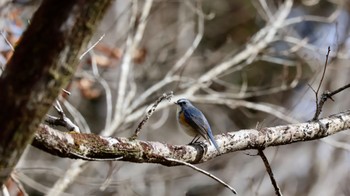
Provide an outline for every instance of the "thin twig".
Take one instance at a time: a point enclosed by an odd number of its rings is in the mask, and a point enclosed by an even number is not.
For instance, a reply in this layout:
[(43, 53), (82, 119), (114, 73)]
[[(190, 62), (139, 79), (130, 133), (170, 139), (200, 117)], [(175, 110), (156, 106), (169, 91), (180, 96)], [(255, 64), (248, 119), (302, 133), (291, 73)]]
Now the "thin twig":
[(326, 55), (326, 59), (322, 75), (320, 82), (316, 91), (316, 95), (318, 94), (321, 86), (323, 82), (326, 71), (326, 67), (327, 69), (329, 55), (331, 50), (330, 51), (330, 47), (328, 47), (328, 50)]
[(139, 124), (131, 138), (133, 140), (137, 138), (139, 134), (142, 129), (143, 126), (151, 116), (157, 107), (159, 103), (166, 99), (170, 100), (173, 95), (173, 92), (168, 92), (170, 93), (165, 93), (160, 97), (158, 98), (151, 108), (147, 113)]
[(96, 78), (99, 82), (103, 88), (105, 92), (106, 106), (106, 118), (105, 123), (104, 130), (108, 130), (106, 129), (111, 125), (112, 117), (112, 108), (113, 110), (112, 103), (112, 94), (111, 89), (109, 85), (105, 79), (101, 77), (97, 77), (99, 78)]
[(71, 92), (67, 90), (62, 88), (62, 90), (65, 94), (70, 95), (71, 95)]
[(117, 166), (117, 162), (109, 161), (108, 164), (109, 164), (109, 168), (107, 174), (107, 176), (105, 180), (101, 185), (99, 188), (100, 191), (105, 191), (107, 187), (109, 187), (112, 181), (113, 175), (114, 175), (117, 170), (118, 172), (118, 168), (116, 168)]
[(227, 188), (235, 194), (237, 194), (236, 190), (232, 187), (223, 181), (219, 178), (208, 172), (193, 165), (189, 163), (182, 161), (170, 158), (164, 158), (167, 160), (175, 162), (181, 164), (185, 165), (211, 178), (218, 182)]
[(85, 133), (91, 133), (91, 131), (90, 127), (87, 122), (83, 115), (68, 101), (67, 100), (63, 100), (64, 107), (66, 108), (66, 109), (71, 115), (74, 119), (74, 120), (77, 124), (83, 131)]
[[(319, 83), (318, 87), (316, 91), (313, 90), (315, 94), (316, 100), (315, 99), (316, 105), (316, 110), (314, 116), (312, 120), (317, 120), (322, 110), (323, 105), (324, 101), (321, 106), (320, 103), (321, 103), (321, 99), (319, 103), (319, 96), (318, 96), (320, 88), (323, 82), (326, 71), (327, 66), (328, 62), (329, 55), (331, 50), (330, 51), (330, 47), (328, 47), (328, 52), (327, 50), (326, 58), (323, 71), (320, 82)], [(324, 96), (324, 93), (323, 94)]]
[[(271, 11), (268, 6), (266, 1), (264, 0), (259, 0), (259, 3), (261, 7), (266, 15), (267, 18), (264, 20), (267, 20), (267, 22), (273, 22), (274, 18), (274, 17)], [(262, 18), (264, 18), (263, 15)]]
[(3, 31), (0, 31), (0, 33), (4, 39), (7, 44), (8, 44), (12, 51), (14, 51), (15, 50), (12, 44), (11, 43), (4, 34)]
[(339, 16), (340, 12), (341, 11), (337, 10), (336, 11), (332, 13), (328, 16), (327, 17), (321, 16), (309, 15), (305, 15), (294, 17), (289, 18), (284, 22), (283, 27), (285, 27), (299, 23), (304, 22), (311, 22), (326, 23), (330, 23), (334, 22), (335, 19)]
[(103, 34), (96, 42), (83, 53), (79, 58), (80, 61), (90, 50), (91, 50), (104, 38), (105, 34)]
[(341, 87), (338, 89), (334, 91), (330, 92), (322, 93), (327, 95), (324, 96), (328, 96), (326, 97), (331, 99), (331, 95), (332, 96), (344, 90), (345, 90), (345, 89), (350, 87), (350, 83), (346, 85), (342, 87)]
[(70, 131), (74, 131), (80, 133), (80, 130), (78, 126), (76, 125), (67, 117), (66, 116), (58, 100), (56, 100), (56, 105), (55, 103), (54, 107), (58, 113), (60, 117), (56, 117), (49, 115), (47, 115), (47, 117), (45, 120), (45, 122), (52, 126), (61, 126), (66, 128), (66, 129)]
[(104, 130), (105, 130), (111, 125), (113, 108), (112, 103), (112, 93), (109, 85), (105, 79), (101, 77), (98, 68), (95, 55), (93, 51), (93, 50), (90, 51), (91, 59), (91, 64), (93, 76), (92, 77), (100, 83), (103, 88), (105, 92), (106, 106), (106, 114)]
[[(193, 12), (207, 20), (212, 20), (214, 18), (216, 14), (213, 12), (207, 13), (209, 14), (204, 13), (202, 9), (198, 9), (200, 8), (194, 6), (190, 1), (184, 1), (184, 2)], [(201, 0), (199, 0), (198, 3), (201, 3)]]
[(311, 120), (317, 120), (319, 116), (322, 111), (323, 106), (325, 102), (329, 99), (331, 99), (333, 101), (335, 100), (331, 97), (338, 93), (348, 88), (350, 88), (350, 83), (345, 85), (344, 86), (337, 89), (333, 91), (326, 91), (322, 94), (320, 99), (318, 103), (317, 104), (317, 110), (316, 110), (314, 118)]
[(263, 151), (263, 149), (258, 149), (258, 154), (261, 158), (262, 159), (265, 166), (266, 170), (269, 175), (271, 182), (275, 190), (276, 195), (278, 196), (282, 196), (281, 190), (280, 189), (274, 177), (274, 175), (272, 171), (271, 167), (266, 156), (265, 155)]

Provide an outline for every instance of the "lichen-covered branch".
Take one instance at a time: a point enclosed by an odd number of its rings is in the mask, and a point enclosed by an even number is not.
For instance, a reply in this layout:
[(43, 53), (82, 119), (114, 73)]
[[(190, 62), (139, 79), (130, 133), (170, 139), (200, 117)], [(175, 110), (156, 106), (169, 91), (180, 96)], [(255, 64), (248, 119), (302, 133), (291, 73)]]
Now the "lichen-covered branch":
[(51, 1), (43, 1), (41, 5), (34, 15), (29, 26), (23, 35), (13, 54), (0, 78), (0, 90), (1, 94), (0, 99), (1, 106), (0, 113), (0, 186), (6, 180), (14, 167), (27, 144), (29, 144), (42, 119), (49, 109), (57, 96), (70, 80), (77, 66), (78, 60), (77, 56), (87, 44), (91, 37), (98, 23), (109, 6), (111, 0), (95, 1), (88, 1), (84, 0), (76, 1), (67, 1), (53, 0)]
[[(94, 134), (85, 134), (61, 132), (51, 128), (46, 125), (41, 125), (35, 135), (32, 145), (49, 153), (57, 156), (77, 159), (92, 160), (117, 160), (144, 163), (157, 163), (168, 166), (173, 166), (179, 164), (168, 160), (168, 158), (184, 161), (194, 164), (204, 162), (214, 158), (218, 156), (216, 149), (206, 142), (200, 143), (193, 145), (173, 145), (164, 143), (138, 140), (130, 140), (122, 137), (116, 138), (99, 136)], [(296, 142), (315, 140), (343, 131), (350, 128), (350, 109), (349, 111), (330, 116), (330, 117), (321, 119), (316, 122), (311, 122), (296, 124), (285, 125), (259, 129), (260, 131), (253, 129), (242, 130), (234, 132), (229, 132), (216, 136), (216, 140), (222, 153), (227, 153), (241, 150), (265, 148), (272, 146), (284, 145)]]

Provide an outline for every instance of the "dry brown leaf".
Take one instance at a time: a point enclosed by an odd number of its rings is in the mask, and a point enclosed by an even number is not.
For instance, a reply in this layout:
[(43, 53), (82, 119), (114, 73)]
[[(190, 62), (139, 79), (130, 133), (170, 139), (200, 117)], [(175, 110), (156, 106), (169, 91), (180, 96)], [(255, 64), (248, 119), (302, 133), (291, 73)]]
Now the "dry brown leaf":
[(84, 98), (91, 100), (96, 99), (100, 97), (102, 93), (99, 89), (95, 87), (95, 81), (85, 78), (81, 78), (78, 83), (78, 87), (80, 90), (80, 91)]
[(102, 53), (106, 55), (105, 56), (113, 58), (117, 60), (119, 60), (122, 56), (122, 51), (118, 48), (112, 48), (104, 44), (98, 44), (94, 49), (97, 51)]
[(111, 66), (111, 60), (107, 57), (103, 55), (94, 55), (94, 57), (98, 66), (103, 67), (107, 67)]
[(140, 64), (144, 62), (147, 54), (147, 50), (144, 48), (140, 48), (136, 50), (133, 55), (133, 59), (134, 63), (139, 64)]

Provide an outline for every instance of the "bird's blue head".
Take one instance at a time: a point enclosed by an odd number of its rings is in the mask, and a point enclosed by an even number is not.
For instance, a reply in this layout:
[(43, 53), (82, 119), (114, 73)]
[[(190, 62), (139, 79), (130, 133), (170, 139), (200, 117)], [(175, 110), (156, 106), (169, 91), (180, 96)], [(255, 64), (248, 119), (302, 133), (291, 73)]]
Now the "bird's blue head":
[(189, 100), (184, 98), (182, 98), (178, 100), (175, 104), (179, 105), (182, 109), (190, 107), (194, 107), (193, 106)]

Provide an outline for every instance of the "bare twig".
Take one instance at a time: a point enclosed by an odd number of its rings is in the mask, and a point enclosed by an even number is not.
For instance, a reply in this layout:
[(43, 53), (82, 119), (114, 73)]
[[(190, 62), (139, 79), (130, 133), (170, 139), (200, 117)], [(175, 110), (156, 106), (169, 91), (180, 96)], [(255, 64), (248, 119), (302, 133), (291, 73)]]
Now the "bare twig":
[(62, 88), (62, 90), (65, 94), (70, 95), (71, 95), (71, 92), (67, 90)]
[(168, 92), (170, 93), (165, 93), (160, 97), (158, 98), (151, 108), (147, 113), (140, 123), (135, 131), (135, 132), (131, 137), (132, 140), (136, 139), (138, 136), (143, 126), (151, 116), (157, 107), (159, 103), (166, 99), (170, 100), (173, 95), (173, 92)]
[(54, 106), (60, 117), (56, 117), (49, 115), (48, 114), (46, 120), (44, 121), (50, 125), (55, 126), (61, 126), (66, 128), (67, 130), (76, 132), (80, 133), (80, 131), (79, 127), (72, 122), (69, 118), (67, 118), (59, 102), (59, 101), (56, 100), (56, 105)]
[[(350, 87), (350, 83), (348, 84), (347, 84), (342, 87), (341, 87), (338, 89), (331, 92), (322, 93), (326, 95), (321, 95), (326, 97), (332, 99), (331, 97), (336, 94)], [(322, 96), (321, 99), (322, 101)]]
[[(95, 56), (93, 50), (90, 51), (91, 59), (91, 63), (93, 76), (92, 77), (100, 83), (103, 88), (105, 92), (106, 106), (106, 117), (104, 130), (105, 130), (111, 125), (113, 108), (112, 103), (112, 94), (111, 89), (109, 85), (105, 79), (101, 77), (100, 73), (99, 72)], [(90, 78), (90, 75), (89, 76)]]
[(227, 188), (235, 194), (237, 194), (236, 190), (232, 187), (223, 181), (219, 178), (208, 172), (193, 165), (189, 163), (182, 161), (171, 158), (164, 158), (170, 161), (175, 162), (180, 164), (185, 165), (211, 178), (218, 182)]
[[(266, 18), (265, 17), (267, 18), (264, 20), (267, 20), (267, 22), (272, 22), (274, 19), (274, 17), (269, 7), (268, 6), (266, 1), (264, 0), (259, 0), (259, 3), (262, 9), (263, 9), (264, 15), (263, 14), (262, 16), (262, 18)], [(264, 17), (263, 16), (266, 16)]]
[(291, 123), (295, 123), (299, 122), (298, 120), (288, 115), (287, 114), (288, 111), (284, 108), (273, 104), (267, 103), (258, 103), (242, 100), (233, 100), (222, 97), (221, 96), (219, 100), (218, 97), (212, 96), (192, 96), (194, 97), (186, 96), (189, 97), (193, 101), (201, 103), (218, 104), (225, 105), (231, 109), (235, 109), (239, 107), (243, 107), (255, 110), (264, 112), (275, 116), (280, 119), (282, 119), (286, 121)]
[(81, 55), (79, 58), (80, 61), (89, 51), (90, 51), (104, 38), (105, 34), (104, 34), (90, 47), (82, 54)]
[(317, 103), (317, 96), (319, 92), (319, 90), (323, 82), (326, 71), (326, 70), (328, 63), (329, 54), (331, 50), (330, 51), (330, 47), (328, 47), (328, 50), (326, 56), (326, 60), (325, 62), (323, 71), (322, 76), (317, 89), (316, 92), (316, 105)]
[[(184, 1), (187, 6), (194, 12), (198, 15), (199, 15), (205, 19), (207, 20), (211, 20), (215, 17), (215, 13), (213, 12), (207, 13), (209, 14), (204, 13), (202, 9), (194, 6), (195, 5), (192, 5), (190, 1)], [(201, 0), (198, 0), (198, 3), (201, 3)], [(200, 5), (199, 7), (201, 7)]]
[(344, 86), (337, 89), (333, 91), (327, 91), (322, 94), (320, 99), (318, 103), (317, 102), (317, 106), (316, 110), (315, 115), (312, 120), (317, 120), (322, 110), (324, 104), (328, 99), (332, 99), (330, 100), (334, 101), (332, 97), (333, 96), (338, 93), (348, 88), (350, 88), (350, 83), (345, 85)]
[(267, 172), (270, 178), (272, 184), (275, 190), (275, 192), (277, 196), (282, 196), (282, 194), (280, 189), (274, 177), (274, 175), (272, 171), (271, 167), (266, 156), (265, 155), (263, 151), (263, 149), (258, 149), (258, 154), (261, 158), (265, 166)]
[(7, 44), (8, 44), (12, 51), (14, 51), (15, 50), (13, 46), (9, 40), (7, 39), (6, 35), (4, 35), (3, 31), (0, 31), (0, 33), (4, 39)]
[(105, 92), (106, 106), (106, 118), (104, 130), (105, 130), (111, 125), (112, 117), (112, 111), (113, 107), (112, 106), (112, 94), (111, 89), (109, 85), (106, 80), (100, 77), (97, 78), (97, 79), (103, 88)]
[(84, 129), (84, 133), (91, 133), (91, 131), (90, 127), (87, 122), (83, 115), (68, 101), (67, 100), (63, 100), (63, 103), (66, 109), (71, 115), (74, 119), (75, 122), (77, 123), (78, 127), (82, 128), (83, 131)]
[(294, 17), (288, 19), (284, 22), (283, 27), (289, 26), (297, 23), (310, 21), (313, 22), (330, 23), (334, 22), (334, 20), (338, 17), (340, 13), (340, 9), (337, 9), (337, 10), (331, 13), (328, 17), (320, 16), (310, 15), (306, 15)]
[(313, 120), (317, 120), (322, 111), (323, 106), (325, 102), (329, 99), (333, 100), (332, 97), (334, 95), (350, 87), (350, 84), (348, 84), (336, 90), (331, 92), (327, 91), (322, 94), (320, 100), (318, 95), (319, 91), (319, 90), (324, 79), (325, 74), (329, 56), (330, 51), (330, 47), (328, 47), (328, 51), (326, 57), (326, 59), (322, 75), (320, 82), (316, 91), (313, 92), (315, 92), (316, 100), (316, 110), (313, 118), (311, 119)]

